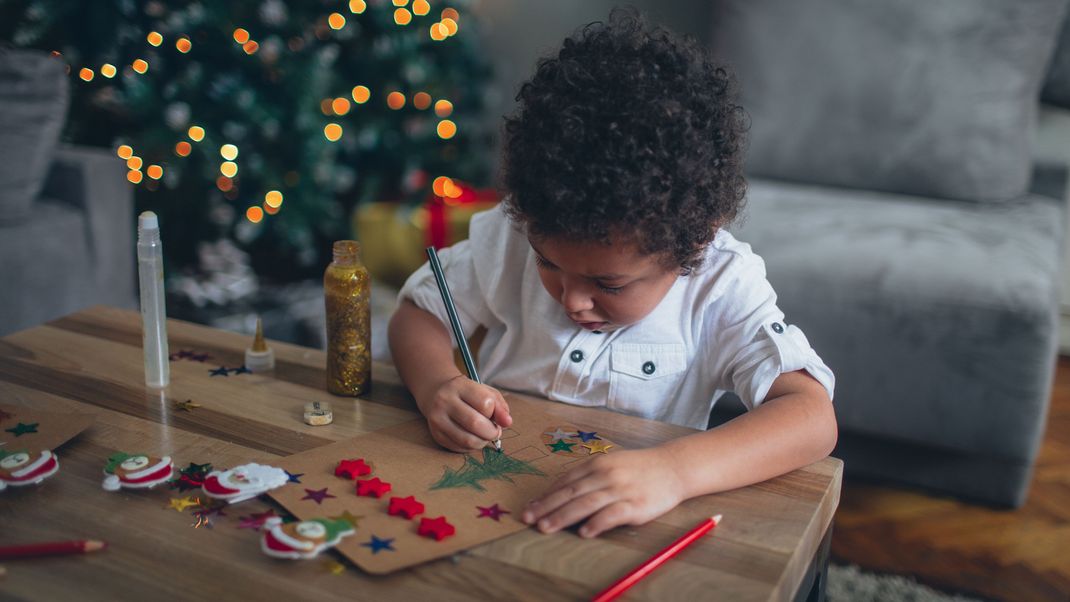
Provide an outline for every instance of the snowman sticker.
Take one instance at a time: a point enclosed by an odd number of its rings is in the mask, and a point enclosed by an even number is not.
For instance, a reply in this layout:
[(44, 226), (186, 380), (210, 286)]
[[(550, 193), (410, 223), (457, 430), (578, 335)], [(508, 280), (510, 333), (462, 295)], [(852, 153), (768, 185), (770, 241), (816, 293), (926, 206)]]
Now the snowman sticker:
[(204, 493), (212, 498), (225, 500), (232, 504), (253, 498), (263, 493), (281, 486), (289, 481), (289, 475), (282, 469), (272, 466), (250, 463), (222, 471), (213, 471), (207, 475), (202, 486)]
[(105, 476), (102, 486), (106, 491), (117, 491), (122, 488), (131, 489), (141, 489), (154, 487), (171, 479), (173, 470), (173, 464), (170, 456), (156, 457), (145, 454), (131, 454), (119, 452), (110, 456), (104, 470)]
[(22, 450), (9, 452), (0, 451), (0, 492), (10, 486), (22, 486), (40, 483), (57, 472), (59, 468), (57, 456), (47, 449), (36, 453)]

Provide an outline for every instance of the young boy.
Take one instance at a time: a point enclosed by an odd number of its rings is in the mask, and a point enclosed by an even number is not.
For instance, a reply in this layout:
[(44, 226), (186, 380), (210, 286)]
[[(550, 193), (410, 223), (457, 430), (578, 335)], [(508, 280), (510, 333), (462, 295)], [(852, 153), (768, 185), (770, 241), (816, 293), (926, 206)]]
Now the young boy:
[(579, 534), (590, 538), (614, 526), (649, 522), (689, 498), (760, 482), (821, 459), (831, 452), (838, 435), (831, 400), (835, 379), (798, 328), (785, 324), (760, 258), (723, 228), (736, 216), (746, 191), (741, 166), (745, 115), (733, 99), (730, 78), (694, 42), (648, 26), (633, 12), (613, 11), (608, 24), (594, 23), (566, 41), (557, 56), (539, 61), (534, 77), (519, 90), (519, 110), (505, 122), (504, 183), (508, 195), (500, 207), (473, 217), (469, 240), (442, 251), (441, 260), (467, 337), (480, 325), (488, 330), (478, 355), (485, 386), (465, 378), (454, 364), (447, 316), (428, 265), (413, 274), (400, 292), (400, 305), (390, 324), (389, 337), (394, 360), (438, 443), (457, 452), (481, 448), (512, 423), (507, 403), (495, 387), (705, 429), (714, 401), (724, 390), (736, 391), (750, 411), (718, 428), (686, 436), (654, 448), (621, 451), (598, 457), (565, 474), (544, 496), (529, 503), (520, 518), (549, 533), (586, 519)]

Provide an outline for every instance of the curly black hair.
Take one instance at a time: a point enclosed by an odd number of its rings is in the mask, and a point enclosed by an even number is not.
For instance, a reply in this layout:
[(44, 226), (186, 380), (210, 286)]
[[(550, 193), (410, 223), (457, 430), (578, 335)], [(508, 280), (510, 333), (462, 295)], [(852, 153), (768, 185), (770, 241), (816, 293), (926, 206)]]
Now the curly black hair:
[(506, 118), (502, 176), (507, 214), (532, 237), (609, 243), (624, 239), (637, 245), (640, 253), (657, 256), (668, 266), (678, 266), (685, 274), (698, 265), (717, 229), (730, 223), (741, 209), (747, 185), (741, 169), (747, 114), (736, 103), (735, 79), (690, 37), (682, 38), (661, 27), (651, 27), (635, 9), (613, 9), (608, 22), (593, 22), (565, 40), (558, 54), (539, 60), (534, 76), (518, 91), (518, 111)]

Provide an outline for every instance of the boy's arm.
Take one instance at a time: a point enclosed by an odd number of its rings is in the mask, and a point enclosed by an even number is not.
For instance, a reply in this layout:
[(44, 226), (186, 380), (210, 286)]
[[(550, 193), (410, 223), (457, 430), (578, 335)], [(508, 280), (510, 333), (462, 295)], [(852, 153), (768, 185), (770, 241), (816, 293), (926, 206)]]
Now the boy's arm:
[(528, 524), (537, 522), (540, 531), (553, 532), (587, 518), (587, 523), (579, 530), (582, 537), (593, 537), (610, 528), (625, 524), (641, 524), (654, 519), (689, 498), (757, 483), (818, 461), (831, 453), (837, 438), (836, 420), (831, 402), (824, 387), (803, 370), (780, 375), (774, 382), (764, 403), (753, 410), (713, 430), (683, 437), (653, 448), (619, 452), (598, 458), (567, 473), (541, 498), (531, 502), (521, 517)]
[(508, 406), (501, 394), (494, 388), (471, 381), (460, 372), (453, 360), (451, 334), (437, 317), (421, 309), (408, 299), (403, 299), (391, 319), (388, 330), (388, 339), (394, 362), (401, 378), (414, 397), (421, 412), (427, 418), (433, 438), (442, 446), (455, 451), (468, 451), (481, 448), (490, 440), (500, 436), (500, 427), (510, 426), (512, 421), (508, 411)]

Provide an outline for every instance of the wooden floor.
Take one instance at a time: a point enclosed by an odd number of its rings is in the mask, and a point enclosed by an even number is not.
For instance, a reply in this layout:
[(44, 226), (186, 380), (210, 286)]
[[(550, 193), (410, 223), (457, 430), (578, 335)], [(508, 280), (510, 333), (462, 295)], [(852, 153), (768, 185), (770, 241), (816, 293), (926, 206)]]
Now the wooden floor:
[(1001, 600), (1070, 600), (1070, 358), (1059, 359), (1048, 424), (1026, 505), (1015, 511), (997, 510), (966, 504), (950, 499), (865, 483), (844, 482), (840, 506), (834, 524), (832, 551), (834, 561), (856, 564), (870, 570), (908, 575), (936, 588)]

